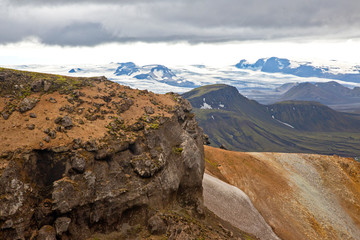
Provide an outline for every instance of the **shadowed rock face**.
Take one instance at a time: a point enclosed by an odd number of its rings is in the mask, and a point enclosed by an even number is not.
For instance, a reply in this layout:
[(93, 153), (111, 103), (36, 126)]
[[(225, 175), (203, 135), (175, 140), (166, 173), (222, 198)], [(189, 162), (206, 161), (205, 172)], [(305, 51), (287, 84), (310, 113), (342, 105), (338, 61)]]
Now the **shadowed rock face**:
[[(27, 239), (33, 236), (45, 239), (55, 239), (55, 234), (62, 239), (83, 239), (97, 232), (105, 233), (120, 230), (124, 224), (141, 224), (146, 226), (147, 222), (157, 211), (173, 205), (184, 207), (197, 216), (203, 216), (202, 181), (204, 169), (204, 159), (202, 131), (197, 125), (189, 103), (179, 96), (170, 95), (164, 96), (156, 96), (151, 93), (125, 88), (127, 94), (134, 96), (132, 103), (123, 111), (110, 113), (112, 105), (114, 109), (121, 104), (110, 105), (109, 97), (113, 98), (126, 92), (111, 92), (117, 85), (101, 78), (97, 83), (88, 80), (89, 85), (76, 89), (84, 92), (91, 99), (90, 103), (95, 106), (100, 117), (93, 119), (86, 119), (86, 98), (83, 96), (84, 101), (77, 101), (82, 95), (72, 92), (64, 93), (68, 100), (75, 101), (69, 108), (74, 108), (61, 118), (74, 119), (71, 128), (61, 128), (62, 124), (51, 121), (59, 116), (46, 115), (51, 120), (45, 123), (57, 128), (58, 136), (49, 143), (38, 144), (48, 131), (39, 130), (39, 137), (35, 134), (23, 147), (16, 149), (16, 142), (5, 146), (9, 151), (0, 151), (0, 239)], [(52, 97), (57, 91), (43, 95), (37, 95), (38, 103), (33, 109), (37, 114), (35, 125), (39, 127), (41, 119), (46, 119), (39, 108), (46, 103), (57, 109), (62, 107), (61, 102), (63, 95), (56, 95), (57, 104), (43, 100)], [(4, 125), (16, 120), (21, 121), (22, 115), (17, 111), (13, 111), (9, 119), (1, 119)], [(143, 111), (145, 105), (154, 105), (151, 117)], [(92, 135), (91, 128), (97, 124), (97, 138)], [(34, 94), (39, 94), (43, 88), (34, 85)], [(166, 98), (169, 106), (161, 105), (161, 98)], [(99, 96), (91, 97), (91, 91), (96, 91)], [(81, 133), (78, 138), (68, 137)], [(152, 104), (146, 96), (151, 95)], [(29, 132), (23, 132), (24, 137), (28, 136)], [(133, 129), (134, 124), (141, 126)], [(16, 95), (12, 102), (17, 102)], [(51, 76), (46, 79), (51, 82)], [(101, 99), (107, 99), (100, 104)], [(8, 70), (7, 76), (11, 75)], [(19, 133), (24, 130), (20, 128)]]
[(360, 239), (360, 163), (351, 158), (310, 154), (264, 153), (247, 153), (227, 151), (205, 146), (206, 167), (212, 174), (244, 191), (249, 197), (254, 205), (277, 235), (282, 239)]

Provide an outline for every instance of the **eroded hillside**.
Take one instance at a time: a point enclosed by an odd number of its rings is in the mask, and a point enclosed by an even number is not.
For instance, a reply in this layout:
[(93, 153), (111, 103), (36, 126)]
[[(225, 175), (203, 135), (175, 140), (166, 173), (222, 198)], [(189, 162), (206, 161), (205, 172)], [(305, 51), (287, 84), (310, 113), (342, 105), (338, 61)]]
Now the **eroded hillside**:
[(360, 163), (350, 158), (344, 158), (336, 156), (327, 156), (311, 154), (263, 153), (250, 153), (234, 152), (205, 146), (205, 159), (207, 171), (218, 178), (231, 184), (244, 191), (250, 198), (254, 205), (277, 235), (282, 239), (360, 239)]

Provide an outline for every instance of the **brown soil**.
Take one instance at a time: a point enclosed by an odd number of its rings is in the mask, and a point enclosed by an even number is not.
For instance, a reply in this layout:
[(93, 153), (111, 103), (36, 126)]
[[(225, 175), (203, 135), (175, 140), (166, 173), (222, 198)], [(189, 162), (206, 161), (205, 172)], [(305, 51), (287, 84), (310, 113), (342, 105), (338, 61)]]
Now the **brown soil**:
[[(155, 111), (149, 117), (167, 117), (171, 116), (168, 112), (173, 108), (176, 103), (173, 95), (163, 95), (155, 94), (151, 92), (135, 90), (109, 81), (97, 82), (94, 81), (94, 86), (88, 86), (79, 90), (84, 95), (79, 98), (85, 102), (78, 106), (70, 103), (67, 99), (71, 98), (71, 94), (60, 94), (59, 92), (47, 93), (32, 93), (29, 97), (39, 98), (39, 101), (34, 108), (24, 113), (15, 110), (6, 121), (1, 115), (0, 118), (0, 154), (9, 151), (13, 151), (18, 148), (37, 149), (66, 145), (78, 137), (84, 140), (101, 138), (107, 134), (109, 129), (105, 127), (116, 117), (124, 118), (125, 126), (129, 126), (135, 123), (145, 114), (144, 107), (151, 106)], [(133, 101), (133, 105), (126, 111), (120, 114), (116, 114), (116, 109), (114, 105), (106, 103), (101, 97), (109, 96), (109, 93), (114, 89), (116, 93), (125, 92), (126, 97)], [(48, 135), (43, 131), (47, 128), (54, 130), (58, 126), (55, 122), (56, 117), (63, 117), (67, 115), (71, 117), (74, 125), (72, 129), (61, 132), (57, 131), (55, 139), (51, 139), (49, 143), (43, 140)], [(103, 115), (103, 119), (97, 119), (93, 121), (86, 119), (85, 115), (90, 110), (95, 110), (94, 104), (104, 104), (96, 114)], [(4, 109), (9, 99), (3, 95), (0, 99), (0, 112)], [(60, 108), (66, 106), (75, 108), (72, 114), (66, 111), (60, 111)], [(117, 93), (116, 96), (111, 97), (111, 102), (121, 102), (125, 99), (119, 97)], [(34, 130), (29, 130), (27, 126), (32, 124), (36, 125)], [(48, 100), (52, 97), (56, 99), (57, 103), (52, 103)], [(105, 110), (112, 113), (100, 114), (101, 110)], [(37, 118), (30, 118), (30, 113), (36, 114)], [(80, 109), (84, 109), (82, 113), (78, 112)], [(43, 147), (39, 146), (42, 141)]]
[(360, 163), (350, 158), (343, 158), (336, 156), (328, 156), (308, 154), (262, 153), (245, 153), (228, 151), (205, 146), (206, 170), (220, 179), (224, 179), (228, 182), (244, 191), (250, 198), (255, 206), (277, 235), (283, 239), (360, 239)]

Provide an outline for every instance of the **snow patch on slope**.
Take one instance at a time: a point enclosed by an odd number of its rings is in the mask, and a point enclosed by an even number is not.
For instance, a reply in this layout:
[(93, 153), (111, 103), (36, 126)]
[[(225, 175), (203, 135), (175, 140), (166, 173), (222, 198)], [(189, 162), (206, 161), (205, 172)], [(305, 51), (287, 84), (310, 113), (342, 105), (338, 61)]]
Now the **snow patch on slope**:
[(258, 211), (253, 205), (249, 197), (240, 189), (226, 183), (205, 173), (203, 180), (203, 187), (204, 203), (207, 208), (212, 211), (221, 218), (231, 223), (236, 227), (252, 234), (261, 239), (271, 240), (274, 239), (278, 240), (279, 239)]
[(203, 105), (199, 108), (202, 109), (213, 109), (211, 105), (206, 103), (206, 99), (204, 97), (203, 100)]
[(280, 123), (285, 125), (289, 127), (294, 129), (295, 128), (291, 125), (287, 123), (281, 121), (277, 119), (272, 115), (272, 118)]

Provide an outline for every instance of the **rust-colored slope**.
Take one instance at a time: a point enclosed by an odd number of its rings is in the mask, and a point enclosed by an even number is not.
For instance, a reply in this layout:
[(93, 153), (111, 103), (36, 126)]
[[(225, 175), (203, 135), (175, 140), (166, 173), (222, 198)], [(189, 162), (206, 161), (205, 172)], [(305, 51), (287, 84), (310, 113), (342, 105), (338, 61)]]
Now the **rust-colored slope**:
[(360, 164), (352, 159), (335, 156), (328, 156), (308, 154), (262, 153), (245, 153), (228, 151), (205, 146), (206, 164), (207, 171), (244, 191), (251, 199), (254, 205), (279, 237), (283, 239), (360, 239)]

